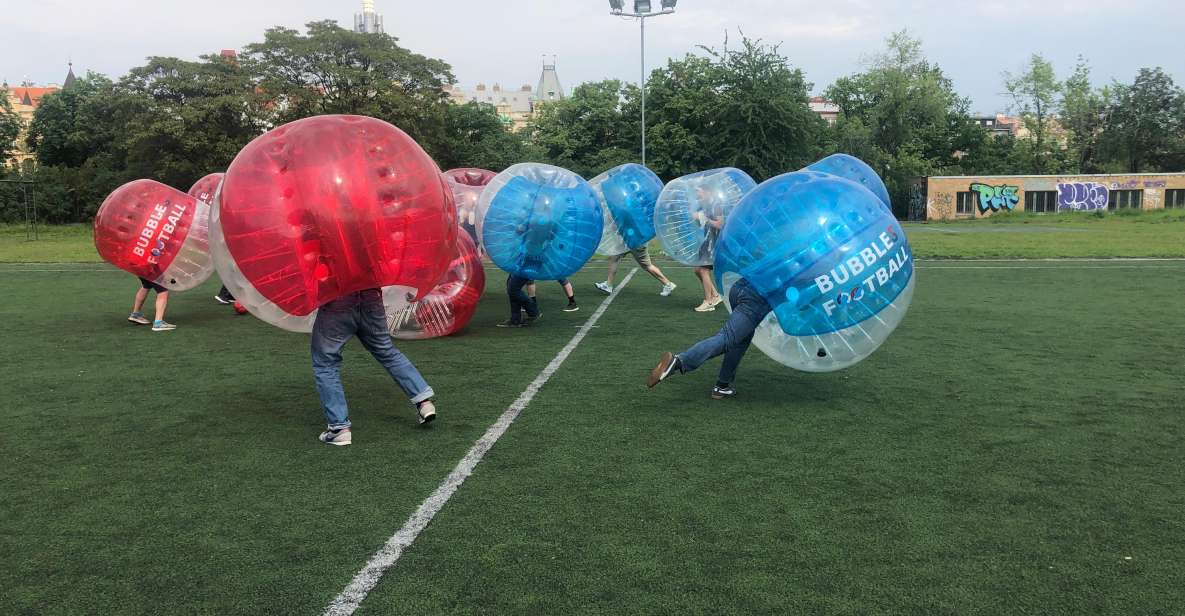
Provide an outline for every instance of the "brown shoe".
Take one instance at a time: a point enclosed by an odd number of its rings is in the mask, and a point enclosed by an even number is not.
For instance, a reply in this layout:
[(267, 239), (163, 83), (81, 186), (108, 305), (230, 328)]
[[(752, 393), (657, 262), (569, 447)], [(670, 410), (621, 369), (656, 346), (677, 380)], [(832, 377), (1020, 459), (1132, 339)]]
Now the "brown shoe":
[(665, 352), (661, 358), (657, 366), (651, 370), (647, 380), (647, 387), (652, 388), (671, 374), (677, 364), (677, 358), (671, 352)]

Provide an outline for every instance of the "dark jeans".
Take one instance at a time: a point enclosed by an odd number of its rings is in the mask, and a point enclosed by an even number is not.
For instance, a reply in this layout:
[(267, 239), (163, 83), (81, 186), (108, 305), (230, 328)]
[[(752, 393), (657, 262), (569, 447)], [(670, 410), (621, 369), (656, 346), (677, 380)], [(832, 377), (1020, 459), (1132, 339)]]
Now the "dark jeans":
[(510, 305), (511, 323), (518, 323), (522, 322), (522, 311), (526, 312), (527, 317), (534, 318), (540, 314), (536, 301), (528, 296), (524, 288), (532, 280), (510, 274), (506, 284)]
[(409, 359), (394, 347), (387, 326), (385, 307), (380, 289), (369, 289), (350, 294), (321, 306), (314, 321), (311, 340), (312, 362), (315, 381), (329, 427), (336, 429), (350, 426), (344, 390), (340, 377), (341, 351), (350, 338), (356, 335), (362, 344), (388, 372), (413, 404), (433, 397), (434, 393)]
[(685, 373), (695, 370), (709, 359), (720, 355), (724, 355), (718, 379), (721, 384), (732, 384), (738, 367), (751, 342), (756, 328), (772, 310), (764, 298), (751, 287), (747, 280), (741, 279), (730, 289), (729, 302), (733, 311), (718, 334), (699, 342), (678, 355), (680, 372)]

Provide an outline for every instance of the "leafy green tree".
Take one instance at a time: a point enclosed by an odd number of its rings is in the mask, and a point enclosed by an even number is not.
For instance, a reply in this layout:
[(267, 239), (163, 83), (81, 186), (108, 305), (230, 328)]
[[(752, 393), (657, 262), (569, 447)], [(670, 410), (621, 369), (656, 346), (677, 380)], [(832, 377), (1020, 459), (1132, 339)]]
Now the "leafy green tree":
[(278, 27), (267, 30), (263, 42), (247, 45), (241, 55), (243, 66), (255, 79), (262, 95), (272, 103), (276, 124), (319, 114), (357, 114), (378, 117), (391, 122), (417, 138), (424, 136), (416, 133), (439, 126), (447, 98), (443, 87), (453, 81), (450, 67), (445, 62), (416, 54), (399, 46), (395, 38), (385, 34), (358, 33), (342, 28), (333, 20), (308, 23), (306, 35), (290, 28)]
[(9, 98), (9, 91), (5, 88), (0, 88), (0, 169), (16, 151), (16, 141), (22, 127), (22, 120), (12, 107)]
[[(701, 48), (705, 55), (689, 55), (653, 72), (648, 83), (648, 162), (661, 176), (672, 177), (714, 167), (732, 166), (744, 169), (760, 181), (802, 167), (816, 159), (822, 151), (826, 124), (808, 107), (811, 84), (807, 82), (802, 71), (792, 66), (777, 46), (743, 37), (739, 48)], [(636, 104), (627, 100), (626, 110), (631, 112)]]
[(104, 75), (90, 72), (76, 80), (71, 87), (43, 97), (32, 119), (26, 138), (27, 145), (41, 165), (79, 167), (92, 158), (111, 151), (117, 138), (124, 133), (126, 125), (115, 111), (120, 102), (114, 83)]
[(839, 79), (826, 90), (826, 96), (840, 107), (840, 116), (829, 133), (832, 147), (863, 159), (875, 168), (885, 181), (894, 205), (894, 211), (900, 216), (905, 214), (912, 182), (919, 176), (962, 172), (965, 157), (986, 144), (986, 132), (972, 122), (968, 113), (969, 101), (955, 92), (953, 84), (937, 65), (931, 64), (924, 55), (919, 40), (902, 31), (888, 36), (885, 50), (871, 59), (865, 71)]
[(1090, 76), (1090, 67), (1084, 57), (1080, 56), (1073, 72), (1062, 85), (1058, 111), (1061, 124), (1067, 132), (1067, 154), (1070, 164), (1070, 171), (1081, 173), (1097, 173), (1102, 171), (1099, 149), (1099, 139), (1103, 130), (1106, 107), (1110, 93), (1107, 88), (1096, 89), (1092, 86)]
[(196, 180), (207, 173), (224, 170), (243, 147), (266, 128), (266, 107), (256, 95), (251, 77), (236, 60), (208, 54), (196, 62), (164, 57), (151, 57), (146, 65), (134, 68), (119, 82), (118, 89), (123, 98), (121, 111), (124, 116), (134, 118), (119, 140), (126, 155), (125, 165), (128, 172), (137, 177), (150, 177), (185, 190)]
[(637, 118), (626, 109), (626, 101), (633, 96), (636, 88), (626, 87), (618, 79), (579, 84), (566, 99), (543, 104), (538, 111), (532, 127), (533, 140), (548, 161), (590, 178), (611, 167), (627, 162), (638, 160), (640, 148)]
[(1013, 107), (1019, 114), (1032, 139), (1031, 158), (1032, 171), (1039, 174), (1049, 173), (1057, 169), (1057, 161), (1060, 157), (1060, 148), (1054, 137), (1054, 127), (1053, 116), (1058, 98), (1062, 90), (1062, 84), (1057, 80), (1052, 64), (1039, 54), (1032, 54), (1023, 73), (1016, 75), (1004, 72), (1005, 85), (1013, 102)]
[(1142, 67), (1131, 85), (1117, 84), (1113, 86), (1114, 96), (1108, 107), (1103, 144), (1108, 153), (1128, 172), (1135, 173), (1152, 170), (1177, 171), (1185, 169), (1185, 94), (1160, 67), (1151, 69)]
[(472, 102), (459, 105), (447, 105), (443, 128), (437, 142), (421, 143), (433, 156), (442, 170), (459, 167), (476, 167), (499, 171), (519, 162), (543, 159), (542, 149), (527, 143), (524, 133), (513, 132), (506, 127), (492, 105)]

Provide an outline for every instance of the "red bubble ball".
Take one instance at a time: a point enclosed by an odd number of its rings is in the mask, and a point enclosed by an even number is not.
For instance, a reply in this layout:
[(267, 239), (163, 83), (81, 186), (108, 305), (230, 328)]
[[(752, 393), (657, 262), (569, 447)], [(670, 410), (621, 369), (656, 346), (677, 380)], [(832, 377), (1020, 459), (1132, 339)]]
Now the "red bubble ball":
[(223, 180), (225, 174), (221, 173), (211, 173), (201, 178), (189, 189), (188, 194), (198, 200), (208, 204), (212, 204), (219, 186)]
[(153, 281), (169, 289), (179, 291), (195, 287), (205, 281), (213, 271), (208, 239), (209, 206), (180, 191), (155, 181), (144, 179), (127, 183), (110, 194), (101, 206), (94, 220), (94, 241), (98, 252), (105, 261), (138, 277)]
[(420, 339), (447, 336), (461, 330), (472, 319), (485, 287), (485, 273), (476, 244), (465, 234), (459, 234), (457, 242), (458, 254), (452, 260), (446, 273), (433, 290), (421, 300), (397, 311), (388, 311), (388, 324), (393, 337), (401, 339)]
[(389, 123), (363, 116), (331, 115), (302, 119), (277, 128), (253, 140), (235, 157), (224, 178), (214, 210), (216, 241), (215, 256), (223, 282), (252, 313), (278, 326), (308, 332), (310, 318), (321, 305), (352, 292), (383, 287), (385, 297), (404, 296), (408, 302), (422, 299), (442, 276), (456, 250), (456, 218), (452, 196), (435, 163), (411, 137)]

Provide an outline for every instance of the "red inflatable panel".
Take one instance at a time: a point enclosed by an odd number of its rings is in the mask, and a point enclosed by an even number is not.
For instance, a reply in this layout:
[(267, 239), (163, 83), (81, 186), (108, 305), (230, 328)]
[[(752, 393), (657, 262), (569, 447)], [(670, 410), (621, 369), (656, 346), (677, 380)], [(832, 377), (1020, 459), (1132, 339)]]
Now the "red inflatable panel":
[(220, 173), (211, 173), (198, 180), (189, 190), (188, 194), (198, 200), (208, 204), (212, 204), (219, 185), (226, 174)]
[(172, 288), (167, 282), (159, 280), (180, 252), (194, 222), (197, 203), (195, 199), (175, 189), (155, 181), (143, 179), (130, 182), (118, 188), (103, 202), (94, 220), (94, 243), (101, 257), (110, 264), (139, 277), (158, 282)]
[(459, 234), (457, 241), (458, 254), (451, 262), (444, 276), (427, 296), (404, 309), (388, 315), (388, 325), (393, 336), (400, 339), (418, 339), (448, 336), (464, 328), (473, 316), (485, 287), (485, 273), (476, 244), (465, 234)]
[(227, 250), (244, 278), (267, 300), (289, 315), (308, 315), (325, 303), (356, 290), (393, 286), (409, 287), (417, 301), (429, 292), (447, 268), (457, 246), (454, 201), (437, 166), (418, 144), (401, 130), (381, 120), (359, 116), (331, 115), (302, 119), (269, 131), (246, 146), (232, 163), (223, 182), (220, 199), (220, 225)]

